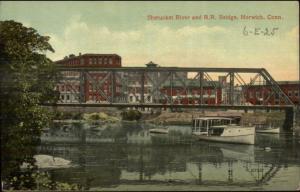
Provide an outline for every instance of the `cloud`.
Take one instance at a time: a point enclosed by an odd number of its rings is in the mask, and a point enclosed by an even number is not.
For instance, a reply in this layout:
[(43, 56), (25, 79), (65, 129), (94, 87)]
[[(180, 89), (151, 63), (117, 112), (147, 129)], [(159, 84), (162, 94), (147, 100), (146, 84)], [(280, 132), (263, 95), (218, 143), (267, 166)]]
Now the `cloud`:
[(198, 35), (204, 33), (208, 34), (211, 33), (224, 33), (228, 31), (225, 28), (218, 26), (209, 27), (205, 25), (203, 26), (194, 27), (190, 26), (186, 26), (177, 30), (177, 32), (178, 34), (183, 36)]
[(188, 51), (193, 51), (195, 45), (194, 45), (201, 34), (223, 33), (227, 30), (218, 26), (209, 27), (207, 26), (201, 26), (195, 27), (187, 26), (177, 29), (172, 29), (169, 27), (151, 24), (147, 24), (139, 30), (119, 31), (114, 31), (105, 26), (90, 25), (83, 21), (81, 19), (80, 15), (75, 15), (70, 19), (69, 24), (65, 27), (63, 36), (59, 37), (54, 34), (50, 34), (51, 38), (50, 42), (56, 51), (56, 53), (49, 56), (53, 59), (59, 59), (66, 55), (70, 54), (72, 52), (105, 52), (107, 53), (112, 51), (121, 54), (121, 53), (128, 54), (140, 54), (145, 53), (153, 56), (164, 55), (175, 50), (175, 52), (180, 52), (183, 48)]
[(29, 22), (25, 21), (21, 23), (24, 24), (22, 25), (28, 28), (33, 27), (31, 23)]
[[(201, 67), (265, 67), (276, 75), (275, 79), (284, 80), (289, 78), (293, 79), (297, 79), (298, 53), (295, 46), (290, 46), (291, 43), (295, 44), (295, 39), (298, 35), (299, 28), (294, 28), (284, 37), (277, 36), (273, 38), (259, 37), (244, 37), (237, 28), (227, 28), (219, 26), (208, 26), (204, 25), (198, 26), (185, 26), (178, 28), (173, 28), (152, 23), (147, 23), (138, 29), (125, 31), (115, 30), (106, 26), (91, 24), (83, 21), (80, 15), (75, 15), (69, 21), (64, 29), (64, 33), (60, 36), (53, 34), (49, 34), (51, 43), (56, 52), (48, 55), (51, 59), (56, 60), (62, 59), (65, 55), (83, 53), (115, 53), (121, 55), (123, 66), (142, 66), (150, 61), (154, 61), (162, 66), (178, 66)], [(290, 65), (289, 69), (293, 69), (293, 73), (286, 76), (280, 75), (280, 71), (286, 70), (286, 64)]]
[(54, 60), (58, 60), (71, 53), (76, 53), (80, 52), (85, 53), (89, 52), (102, 53), (109, 53), (113, 52), (116, 53), (119, 51), (125, 50), (130, 44), (138, 42), (142, 34), (138, 31), (126, 31), (128, 32), (120, 31), (113, 31), (105, 26), (101, 26), (89, 25), (81, 20), (80, 15), (76, 15), (71, 18), (69, 24), (65, 27), (64, 31), (63, 36), (60, 37), (54, 34), (49, 34), (51, 37), (50, 42), (53, 46), (56, 51), (56, 53), (48, 55)]

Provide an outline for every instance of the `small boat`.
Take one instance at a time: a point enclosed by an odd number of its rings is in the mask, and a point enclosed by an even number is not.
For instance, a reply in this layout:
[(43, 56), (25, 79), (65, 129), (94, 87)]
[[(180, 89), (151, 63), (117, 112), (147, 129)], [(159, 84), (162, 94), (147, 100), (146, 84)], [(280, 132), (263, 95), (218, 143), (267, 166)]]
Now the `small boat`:
[(249, 144), (251, 145), (255, 143), (255, 127), (249, 126), (241, 126), (236, 124), (232, 124), (233, 119), (231, 118), (219, 117), (199, 117), (201, 118), (197, 118), (193, 119), (193, 124), (192, 135), (201, 140), (221, 142), (230, 143)]
[(149, 129), (150, 134), (151, 133), (162, 134), (168, 134), (169, 130), (167, 129), (159, 128), (155, 128), (153, 129)]
[(280, 133), (280, 128), (278, 127), (276, 128), (272, 128), (266, 129), (256, 130), (256, 133), (269, 133), (276, 134)]
[(50, 130), (50, 128), (49, 127), (45, 127), (44, 129), (43, 127), (41, 131), (44, 133), (48, 133)]
[(274, 127), (270, 125), (264, 124), (257, 124), (256, 123), (255, 128), (256, 133), (267, 133), (276, 134), (280, 133), (280, 127)]

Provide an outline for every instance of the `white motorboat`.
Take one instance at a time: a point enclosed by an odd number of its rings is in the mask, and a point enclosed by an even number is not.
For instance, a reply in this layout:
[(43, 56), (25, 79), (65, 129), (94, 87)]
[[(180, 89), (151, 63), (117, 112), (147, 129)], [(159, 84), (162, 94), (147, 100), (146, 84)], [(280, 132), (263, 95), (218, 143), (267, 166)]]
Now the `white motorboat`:
[(242, 126), (234, 124), (232, 124), (233, 119), (231, 118), (219, 117), (201, 117), (199, 118), (193, 119), (193, 127), (192, 134), (197, 138), (201, 140), (202, 140), (231, 143), (248, 144), (254, 144), (255, 142), (255, 127), (249, 126)]
[(270, 125), (264, 124), (257, 124), (255, 125), (256, 131), (256, 133), (267, 133), (276, 134), (280, 133), (280, 127), (274, 127)]

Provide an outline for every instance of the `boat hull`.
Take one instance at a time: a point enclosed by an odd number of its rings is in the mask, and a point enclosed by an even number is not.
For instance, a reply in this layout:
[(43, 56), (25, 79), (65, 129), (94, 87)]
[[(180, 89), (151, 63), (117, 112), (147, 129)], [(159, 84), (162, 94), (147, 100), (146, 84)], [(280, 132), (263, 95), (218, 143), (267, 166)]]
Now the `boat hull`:
[(251, 145), (255, 144), (255, 129), (254, 127), (248, 128), (239, 128), (235, 127), (237, 128), (227, 129), (222, 135), (218, 136), (202, 134), (198, 132), (194, 132), (193, 135), (195, 136), (200, 140), (212, 141), (217, 142), (232, 143), (243, 144), (247, 144)]
[(256, 129), (256, 132), (259, 133), (265, 133), (276, 134), (280, 133), (280, 128), (276, 128), (272, 129)]
[(251, 145), (255, 144), (254, 139), (255, 141), (255, 135), (253, 134), (249, 134), (251, 135), (232, 136), (212, 136), (200, 135), (196, 135), (197, 138), (201, 140), (212, 141), (217, 142), (232, 143), (243, 144), (247, 144)]

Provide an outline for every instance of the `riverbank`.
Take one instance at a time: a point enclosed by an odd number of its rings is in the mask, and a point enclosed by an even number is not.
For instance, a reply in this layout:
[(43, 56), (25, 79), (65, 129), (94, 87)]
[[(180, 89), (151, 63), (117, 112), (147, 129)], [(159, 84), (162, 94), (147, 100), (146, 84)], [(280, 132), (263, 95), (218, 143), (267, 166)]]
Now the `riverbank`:
[(260, 112), (246, 113), (239, 111), (206, 111), (202, 112), (198, 111), (174, 112), (169, 112), (163, 111), (161, 114), (155, 117), (151, 118), (145, 120), (145, 122), (156, 124), (171, 125), (190, 125), (191, 122), (193, 118), (199, 117), (210, 116), (220, 116), (227, 117), (240, 116), (241, 118), (241, 123), (244, 124), (261, 124), (273, 122), (273, 123), (276, 122), (276, 126), (282, 126), (283, 123), (285, 118), (285, 113), (283, 112)]
[[(166, 125), (190, 125), (193, 118), (207, 116), (221, 116), (226, 117), (241, 116), (241, 124), (251, 125), (256, 124), (265, 124), (272, 123), (273, 126), (282, 126), (284, 122), (285, 118), (285, 113), (278, 111), (265, 112), (259, 111), (245, 113), (244, 111), (231, 110), (225, 111), (205, 111), (187, 110), (182, 112), (158, 111), (154, 113), (148, 113), (141, 111), (142, 116), (140, 120), (146, 123)], [(123, 121), (122, 118), (122, 110), (117, 109), (106, 108), (102, 110), (98, 109), (98, 112), (76, 111), (64, 110), (60, 110), (56, 111), (56, 117), (54, 117), (55, 121), (73, 122), (76, 121), (99, 121), (107, 123), (114, 123)]]

